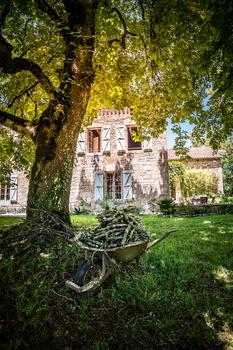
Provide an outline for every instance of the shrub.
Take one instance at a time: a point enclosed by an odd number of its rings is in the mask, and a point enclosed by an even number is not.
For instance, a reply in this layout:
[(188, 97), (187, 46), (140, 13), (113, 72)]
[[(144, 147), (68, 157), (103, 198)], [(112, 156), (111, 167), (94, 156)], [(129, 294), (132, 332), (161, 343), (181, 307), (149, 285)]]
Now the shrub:
[(175, 205), (173, 214), (176, 216), (194, 216), (198, 215), (219, 214), (233, 214), (233, 204), (228, 203), (230, 204), (225, 204), (195, 205), (187, 204), (189, 205)]
[(217, 185), (218, 181), (217, 176), (210, 171), (208, 170), (200, 170), (192, 169), (186, 171), (188, 180), (187, 183), (187, 191), (189, 196), (195, 195), (199, 195), (216, 194), (218, 190)]
[(233, 204), (233, 197), (231, 196), (223, 195), (219, 198), (219, 202), (222, 203), (229, 203)]
[(91, 212), (90, 208), (90, 204), (82, 198), (80, 198), (79, 202), (79, 206), (74, 208), (74, 212), (72, 212), (76, 215), (83, 214), (90, 214)]
[(168, 197), (167, 197), (160, 199), (158, 202), (159, 207), (162, 214), (166, 215), (170, 215), (174, 213), (174, 209), (175, 205), (172, 198)]

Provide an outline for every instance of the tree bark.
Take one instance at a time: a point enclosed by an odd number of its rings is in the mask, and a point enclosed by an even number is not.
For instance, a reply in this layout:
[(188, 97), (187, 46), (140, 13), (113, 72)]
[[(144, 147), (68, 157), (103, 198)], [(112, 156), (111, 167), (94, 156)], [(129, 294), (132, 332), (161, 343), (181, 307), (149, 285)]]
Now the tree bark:
[(69, 213), (69, 199), (73, 167), (76, 151), (77, 138), (85, 115), (94, 76), (94, 72), (92, 60), (94, 49), (94, 19), (95, 11), (93, 10), (85, 14), (86, 19), (81, 26), (84, 39), (79, 40), (74, 47), (75, 38), (66, 43), (66, 60), (64, 64), (63, 79), (60, 86), (61, 93), (55, 102), (52, 99), (50, 105), (44, 113), (38, 125), (35, 138), (36, 142), (36, 150), (34, 163), (32, 168), (29, 186), (27, 209), (27, 218), (33, 217), (37, 212), (41, 208), (58, 214), (65, 222), (70, 222)]
[(66, 121), (61, 125), (55, 121), (47, 126), (43, 123), (37, 133), (37, 144), (34, 163), (32, 169), (30, 178), (28, 198), (27, 209), (27, 218), (36, 215), (36, 210), (41, 208), (56, 213), (64, 220), (69, 222), (69, 198), (72, 174), (74, 160), (76, 152), (76, 146), (78, 134), (84, 117), (90, 92), (90, 87), (84, 91), (80, 91), (81, 89), (76, 86), (71, 93), (71, 97), (74, 102), (68, 111)]

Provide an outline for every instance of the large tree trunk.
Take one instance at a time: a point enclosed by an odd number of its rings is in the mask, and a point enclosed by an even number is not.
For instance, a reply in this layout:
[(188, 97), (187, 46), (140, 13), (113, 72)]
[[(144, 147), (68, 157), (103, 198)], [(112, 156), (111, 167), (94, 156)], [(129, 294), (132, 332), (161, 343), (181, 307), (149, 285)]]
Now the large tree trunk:
[(38, 209), (42, 208), (49, 211), (56, 212), (64, 221), (69, 221), (69, 199), (72, 171), (76, 147), (76, 142), (83, 115), (81, 113), (72, 118), (68, 118), (66, 122), (62, 127), (58, 135), (53, 136), (54, 130), (58, 127), (54, 125), (47, 129), (43, 128), (40, 132), (38, 136), (44, 139), (38, 143), (36, 151), (35, 160), (32, 168), (29, 186), (29, 190), (27, 208), (27, 216), (30, 217), (35, 215), (37, 210)]
[[(92, 38), (83, 40), (81, 44), (74, 49), (72, 40), (67, 45), (68, 54), (64, 67), (64, 78), (63, 91), (66, 91), (65, 98), (66, 102), (62, 101), (51, 105), (44, 114), (37, 128), (36, 143), (37, 144), (35, 158), (31, 173), (28, 198), (27, 213), (28, 218), (35, 215), (42, 208), (51, 212), (55, 212), (65, 221), (70, 222), (69, 215), (69, 199), (73, 166), (76, 152), (77, 137), (85, 114), (90, 94), (91, 87), (94, 75), (92, 60), (94, 50), (93, 31), (93, 13), (91, 13), (92, 17), (88, 13), (87, 20), (83, 22), (83, 34)], [(65, 89), (69, 84), (69, 80), (73, 80), (69, 88)]]
[(37, 138), (38, 140), (34, 162), (31, 173), (28, 198), (27, 211), (28, 218), (35, 215), (37, 210), (41, 208), (49, 211), (56, 212), (64, 220), (69, 222), (69, 198), (72, 172), (76, 148), (77, 138), (82, 122), (86, 110), (86, 106), (89, 94), (89, 89), (84, 94), (74, 94), (73, 99), (76, 95), (76, 101), (67, 112), (67, 118), (62, 127), (55, 121), (47, 126), (43, 124), (38, 132)]

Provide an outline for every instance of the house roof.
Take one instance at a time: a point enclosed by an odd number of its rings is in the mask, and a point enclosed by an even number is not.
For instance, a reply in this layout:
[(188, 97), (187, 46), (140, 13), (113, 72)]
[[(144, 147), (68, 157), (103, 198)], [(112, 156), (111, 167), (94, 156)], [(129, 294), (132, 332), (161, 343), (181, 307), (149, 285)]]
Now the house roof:
[[(191, 147), (188, 152), (188, 159), (189, 157), (193, 159), (218, 159), (220, 158), (220, 154), (218, 152), (214, 152), (213, 149), (207, 146), (202, 146), (200, 147)], [(181, 157), (176, 155), (174, 150), (170, 149), (168, 151), (168, 160), (179, 160), (180, 158)]]

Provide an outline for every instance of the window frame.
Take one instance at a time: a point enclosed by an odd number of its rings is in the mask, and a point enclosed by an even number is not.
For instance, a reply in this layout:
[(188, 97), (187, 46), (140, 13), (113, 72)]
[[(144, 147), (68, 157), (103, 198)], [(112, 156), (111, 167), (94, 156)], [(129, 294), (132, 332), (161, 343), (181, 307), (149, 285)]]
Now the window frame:
[[(10, 202), (11, 190), (11, 181), (10, 177), (8, 178), (7, 178), (6, 182), (3, 186), (3, 183), (0, 183), (0, 203), (3, 203)], [(2, 193), (3, 191), (1, 190), (4, 190), (4, 198), (2, 198)]]
[[(87, 128), (86, 142), (87, 148), (87, 153), (92, 154), (100, 154), (102, 149), (102, 127), (90, 127), (92, 128)], [(92, 149), (90, 152), (90, 140), (89, 136), (91, 132), (95, 131), (95, 130), (99, 131), (99, 148), (98, 146), (99, 150), (97, 151), (93, 151), (93, 146), (92, 144)]]
[[(140, 141), (136, 142), (131, 139), (131, 142), (129, 139), (130, 129), (136, 129), (136, 133), (140, 127), (137, 127), (139, 126), (132, 124), (134, 125), (126, 125), (127, 142), (127, 147), (128, 151), (140, 151), (144, 148), (143, 147), (142, 141)], [(129, 147), (129, 142), (136, 143), (140, 144), (140, 149), (139, 147), (135, 148)]]
[[(104, 195), (108, 198), (106, 199), (117, 201), (122, 201), (123, 197), (123, 182), (122, 171), (106, 171), (104, 175)], [(112, 188), (110, 192), (109, 190), (108, 192), (108, 176), (112, 175)], [(118, 186), (117, 185), (117, 179), (118, 175), (120, 179), (120, 191), (117, 191)], [(108, 194), (111, 192), (112, 196), (112, 198), (108, 197)], [(116, 196), (120, 194), (120, 198)]]

